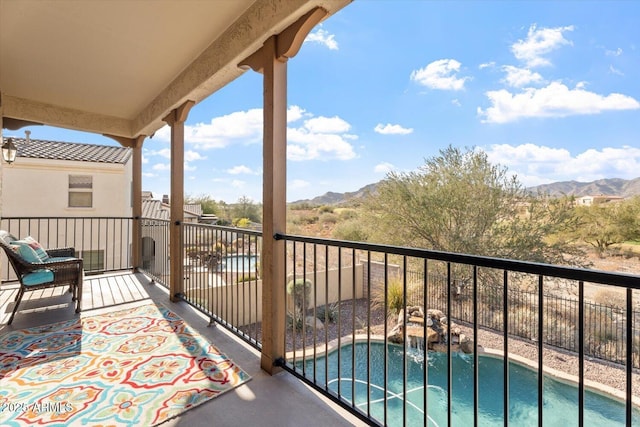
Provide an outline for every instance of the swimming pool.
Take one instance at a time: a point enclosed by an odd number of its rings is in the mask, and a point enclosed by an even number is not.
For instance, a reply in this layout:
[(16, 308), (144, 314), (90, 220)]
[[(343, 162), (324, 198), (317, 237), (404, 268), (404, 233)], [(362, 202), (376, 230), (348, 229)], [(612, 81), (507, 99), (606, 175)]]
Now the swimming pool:
[(257, 255), (229, 255), (221, 258), (220, 262), (217, 266), (217, 272), (241, 272), (252, 273), (256, 271), (258, 259)]
[[(318, 383), (327, 382), (331, 391), (341, 394), (350, 404), (355, 391), (355, 404), (364, 412), (383, 422), (385, 399), (387, 406), (387, 425), (394, 426), (403, 426), (403, 359), (401, 346), (389, 344), (387, 352), (388, 377), (386, 395), (384, 387), (384, 343), (372, 342), (370, 358), (370, 386), (367, 382), (367, 343), (355, 343), (355, 381), (352, 380), (352, 345), (348, 344), (329, 354), (327, 361), (324, 357), (315, 359), (315, 375)], [(443, 353), (428, 352), (427, 414), (424, 410), (424, 364), (421, 357), (407, 356), (406, 426), (424, 426), (426, 416), (428, 426), (447, 426), (447, 355)], [(502, 359), (486, 356), (479, 356), (478, 380), (479, 384), (479, 426), (503, 426), (503, 368)], [(516, 363), (510, 362), (509, 371), (509, 424), (520, 426), (537, 425), (537, 372)], [(578, 391), (576, 387), (545, 376), (543, 395), (543, 420), (545, 425), (568, 427), (578, 425)], [(473, 357), (455, 352), (452, 357), (452, 426), (473, 425)], [(621, 402), (585, 389), (584, 417), (585, 425), (600, 426), (625, 426), (625, 407)], [(314, 361), (310, 360), (305, 363), (305, 375), (313, 377)], [(640, 411), (634, 409), (633, 424), (640, 423)], [(338, 370), (338, 354), (340, 354), (340, 374)]]

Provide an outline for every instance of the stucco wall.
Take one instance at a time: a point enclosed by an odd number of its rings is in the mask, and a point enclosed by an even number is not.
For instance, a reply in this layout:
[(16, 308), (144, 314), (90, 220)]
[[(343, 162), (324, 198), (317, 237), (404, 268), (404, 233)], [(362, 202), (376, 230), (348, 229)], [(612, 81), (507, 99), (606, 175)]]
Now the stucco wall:
[[(44, 216), (48, 217), (71, 216), (78, 217), (103, 216), (131, 217), (131, 190), (132, 171), (131, 160), (125, 165), (87, 162), (47, 160), (41, 159), (19, 158), (13, 165), (3, 164), (2, 170), (2, 217)], [(93, 177), (93, 206), (89, 208), (68, 208), (69, 175), (89, 175)]]

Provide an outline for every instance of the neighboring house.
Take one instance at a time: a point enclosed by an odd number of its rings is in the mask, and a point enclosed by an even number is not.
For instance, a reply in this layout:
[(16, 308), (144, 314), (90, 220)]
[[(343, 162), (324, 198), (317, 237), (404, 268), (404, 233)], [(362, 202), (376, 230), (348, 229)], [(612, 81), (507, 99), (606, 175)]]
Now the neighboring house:
[[(163, 195), (162, 200), (154, 199), (151, 191), (142, 191), (142, 217), (145, 221), (145, 227), (143, 227), (142, 256), (142, 265), (144, 270), (159, 272), (168, 271), (168, 259), (169, 252), (167, 230), (165, 224), (170, 218), (170, 205), (168, 195)], [(201, 204), (185, 204), (183, 208), (184, 212), (184, 223), (199, 223), (203, 216)]]
[(613, 202), (620, 202), (624, 200), (624, 197), (609, 195), (594, 195), (592, 196), (585, 196), (577, 198), (575, 202), (577, 206), (590, 206), (596, 204), (608, 203)]
[[(149, 191), (142, 191), (142, 217), (149, 219), (164, 219), (168, 220), (170, 216), (170, 210), (169, 197), (164, 194), (162, 200), (153, 199), (153, 194)], [(183, 208), (184, 210), (184, 217), (183, 221), (189, 223), (198, 223), (203, 214), (202, 211), (202, 206), (199, 204), (185, 204)]]
[[(130, 149), (119, 146), (108, 146), (33, 139), (12, 138), (17, 150), (16, 160), (11, 164), (3, 164), (1, 169), (2, 195), (2, 228), (10, 228), (16, 234), (36, 234), (43, 245), (64, 244), (75, 247), (85, 262), (85, 271), (104, 269), (106, 246), (117, 245), (126, 247), (130, 245), (127, 226), (114, 229), (114, 224), (129, 220), (132, 216), (132, 153)], [(80, 218), (97, 217), (122, 218), (118, 220), (104, 220), (103, 234), (109, 229), (109, 236), (86, 233), (81, 220), (56, 220), (56, 222), (40, 220), (19, 220), (20, 227), (12, 218), (31, 218), (36, 217), (61, 218)], [(126, 250), (120, 257), (126, 257)], [(116, 263), (123, 260), (111, 260)]]

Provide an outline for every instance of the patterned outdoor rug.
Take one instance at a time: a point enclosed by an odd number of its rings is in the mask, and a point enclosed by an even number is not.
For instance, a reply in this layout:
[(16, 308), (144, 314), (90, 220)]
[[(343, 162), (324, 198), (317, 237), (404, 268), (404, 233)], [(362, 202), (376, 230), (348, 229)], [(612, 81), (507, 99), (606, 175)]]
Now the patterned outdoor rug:
[(9, 332), (0, 338), (0, 426), (22, 426), (26, 424), (67, 426), (71, 425), (108, 426), (150, 426), (159, 424), (240, 385), (248, 380), (249, 376), (175, 314), (165, 308), (153, 304), (103, 315), (71, 320), (51, 325)]

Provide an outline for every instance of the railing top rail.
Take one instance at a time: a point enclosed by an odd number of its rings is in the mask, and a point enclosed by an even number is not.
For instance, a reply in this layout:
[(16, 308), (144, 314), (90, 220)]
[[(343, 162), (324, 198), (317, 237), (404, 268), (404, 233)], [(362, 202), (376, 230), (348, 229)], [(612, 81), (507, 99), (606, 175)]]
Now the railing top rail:
[(277, 240), (285, 240), (324, 245), (331, 244), (346, 248), (435, 260), (505, 270), (586, 282), (640, 289), (640, 275), (594, 270), (581, 268), (560, 266), (534, 262), (512, 260), (475, 255), (469, 255), (447, 252), (423, 249), (339, 240), (301, 236), (277, 233), (273, 236)]
[(18, 220), (75, 220), (87, 219), (85, 220), (94, 219), (115, 219), (130, 220), (134, 217), (108, 216), (44, 216), (22, 217), (9, 217), (5, 216), (0, 218), (0, 220), (9, 220), (13, 221)]
[(260, 231), (249, 229), (236, 227), (215, 225), (211, 224), (193, 223), (186, 222), (182, 222), (182, 225), (191, 227), (213, 229), (250, 235), (257, 236), (262, 236), (262, 232)]

